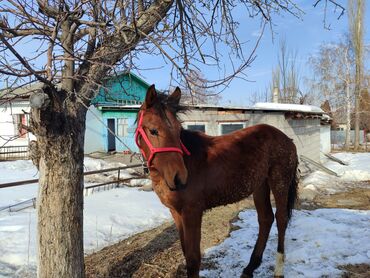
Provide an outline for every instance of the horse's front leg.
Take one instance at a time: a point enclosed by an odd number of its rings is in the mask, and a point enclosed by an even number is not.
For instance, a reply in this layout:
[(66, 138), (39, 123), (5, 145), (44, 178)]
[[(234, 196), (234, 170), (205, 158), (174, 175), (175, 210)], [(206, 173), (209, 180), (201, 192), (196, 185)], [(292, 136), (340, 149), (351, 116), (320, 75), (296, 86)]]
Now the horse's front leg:
[(173, 217), (176, 227), (178, 231), (180, 240), (183, 253), (185, 255), (184, 237), (184, 231), (182, 219), (181, 215), (175, 210), (174, 209), (170, 209), (170, 211)]
[(183, 209), (182, 213), (181, 213), (184, 232), (184, 245), (186, 264), (187, 274), (189, 278), (198, 278), (199, 274), (201, 258), (200, 247), (201, 234), (201, 230), (202, 212), (197, 210), (191, 209)]

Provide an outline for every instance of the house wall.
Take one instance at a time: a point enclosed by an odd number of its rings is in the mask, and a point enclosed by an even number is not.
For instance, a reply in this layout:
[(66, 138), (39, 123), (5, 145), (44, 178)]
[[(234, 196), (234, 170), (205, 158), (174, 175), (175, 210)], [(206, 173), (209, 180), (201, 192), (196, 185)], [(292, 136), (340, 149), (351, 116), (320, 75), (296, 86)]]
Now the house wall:
[(99, 151), (103, 152), (105, 151), (104, 147), (104, 143), (102, 134), (105, 127), (101, 121), (103, 120), (101, 111), (97, 110), (92, 104), (87, 112), (86, 119), (86, 127), (85, 136), (84, 153), (87, 154)]
[[(108, 124), (108, 119), (114, 119), (114, 124), (116, 136), (120, 139), (115, 138), (116, 151), (120, 152), (128, 150), (127, 145), (131, 151), (138, 151), (137, 147), (134, 140), (134, 135), (136, 128), (136, 122), (137, 111), (102, 111), (91, 106), (87, 114), (86, 124), (85, 143), (85, 154), (94, 152), (99, 151), (104, 152), (108, 152), (108, 135), (109, 133), (107, 128)], [(124, 130), (127, 132), (126, 136), (119, 136), (118, 131), (118, 119), (127, 119), (127, 128)]]
[[(18, 133), (12, 115), (21, 114), (22, 116), (25, 112), (29, 113), (30, 111), (29, 101), (14, 101), (0, 105), (0, 147), (4, 145), (7, 146), (24, 146), (29, 144), (29, 141), (36, 139), (34, 135), (30, 133), (26, 133), (25, 136), (26, 137), (14, 139)], [(29, 121), (28, 115), (26, 115), (26, 125), (28, 125)]]
[(269, 124), (279, 129), (284, 132), (287, 136), (291, 138), (295, 144), (297, 148), (298, 155), (304, 155), (316, 161), (320, 162), (320, 119), (285, 119), (285, 112), (260, 112), (251, 114), (251, 119), (248, 126), (249, 126), (261, 123)]
[(320, 130), (320, 149), (322, 153), (329, 153), (331, 150), (331, 126), (329, 125), (321, 125)]
[(244, 123), (246, 126), (249, 119), (250, 115), (242, 112), (243, 111), (233, 112), (217, 111), (217, 109), (210, 110), (190, 110), (185, 113), (180, 115), (180, 120), (184, 121), (184, 127), (186, 128), (188, 124), (205, 124), (206, 130), (207, 135), (215, 136), (220, 135), (220, 124), (225, 123)]
[[(135, 123), (137, 115), (137, 111), (103, 111), (102, 116), (104, 121), (107, 125), (108, 119), (115, 119), (115, 128), (116, 134), (121, 140), (115, 139), (116, 147), (116, 151), (120, 152), (130, 150), (135, 152), (139, 151), (134, 139), (136, 127), (136, 123)], [(126, 136), (119, 136), (118, 131), (118, 119), (127, 119), (127, 132)], [(108, 152), (108, 132), (107, 128), (104, 128), (102, 133), (104, 145), (104, 150)]]
[(288, 137), (292, 138), (297, 148), (298, 155), (304, 155), (316, 161), (320, 161), (320, 119), (285, 119), (285, 112), (244, 111), (244, 113), (240, 111), (233, 111), (230, 113), (229, 111), (205, 110), (195, 109), (197, 110), (191, 110), (180, 117), (185, 128), (189, 124), (199, 124), (206, 123), (206, 133), (213, 136), (220, 135), (220, 124), (228, 122), (244, 122), (246, 127), (262, 123), (271, 125), (283, 131)]

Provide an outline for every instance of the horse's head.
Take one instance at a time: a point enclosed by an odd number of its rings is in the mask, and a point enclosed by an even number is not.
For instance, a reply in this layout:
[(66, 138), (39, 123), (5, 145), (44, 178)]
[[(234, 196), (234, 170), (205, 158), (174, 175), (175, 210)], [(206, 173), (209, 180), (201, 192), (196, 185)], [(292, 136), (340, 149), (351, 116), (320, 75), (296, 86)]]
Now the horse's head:
[(136, 142), (147, 161), (152, 177), (160, 178), (172, 190), (177, 190), (183, 188), (187, 181), (187, 170), (184, 163), (183, 156), (190, 154), (186, 148), (182, 143), (180, 137), (181, 129), (181, 125), (176, 116), (180, 108), (179, 102), (181, 97), (181, 91), (177, 87), (174, 92), (169, 96), (162, 94), (158, 94), (155, 89), (154, 84), (147, 90), (146, 98), (139, 112), (138, 119), (138, 125), (136, 133)]

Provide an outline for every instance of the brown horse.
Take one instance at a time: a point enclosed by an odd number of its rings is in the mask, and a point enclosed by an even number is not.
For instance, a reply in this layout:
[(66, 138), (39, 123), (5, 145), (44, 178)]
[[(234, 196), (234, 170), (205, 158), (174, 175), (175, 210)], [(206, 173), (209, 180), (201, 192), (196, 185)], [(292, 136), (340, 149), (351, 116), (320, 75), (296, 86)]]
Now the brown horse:
[(144, 156), (147, 160), (154, 189), (163, 204), (170, 209), (179, 233), (182, 249), (185, 257), (188, 277), (199, 277), (199, 273), (201, 257), (200, 248), (202, 215), (205, 210), (218, 206), (236, 202), (252, 194), (258, 215), (259, 229), (259, 234), (249, 263), (240, 277), (252, 277), (254, 271), (261, 263), (262, 257), (274, 218), (270, 200), (270, 190), (272, 191), (276, 205), (276, 217), (278, 232), (278, 244), (274, 276), (283, 277), (284, 253), (284, 241), (285, 233), (297, 195), (297, 179), (296, 175), (298, 162), (296, 148), (292, 140), (279, 130), (269, 125), (258, 125), (236, 131), (228, 135), (212, 137), (200, 132), (184, 130), (177, 118), (177, 113), (184, 109), (178, 104), (182, 93), (178, 87), (170, 96), (157, 93), (153, 85), (148, 89), (145, 101), (139, 112), (138, 128), (136, 135), (136, 141)]

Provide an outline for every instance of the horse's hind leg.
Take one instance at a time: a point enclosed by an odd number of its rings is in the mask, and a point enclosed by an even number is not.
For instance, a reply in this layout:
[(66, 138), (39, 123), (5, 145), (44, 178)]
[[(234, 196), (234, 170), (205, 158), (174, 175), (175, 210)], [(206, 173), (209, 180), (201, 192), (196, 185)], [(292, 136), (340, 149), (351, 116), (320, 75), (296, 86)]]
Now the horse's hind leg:
[(279, 198), (275, 197), (276, 207), (276, 211), (275, 216), (277, 224), (278, 234), (278, 245), (277, 249), (275, 269), (274, 273), (274, 277), (284, 277), (284, 248), (285, 234), (288, 222), (287, 196), (288, 195), (283, 195), (282, 197), (280, 194)]
[[(274, 175), (275, 179), (273, 184), (271, 187), (274, 197), (276, 205), (276, 211), (275, 216), (277, 224), (278, 234), (278, 245), (277, 249), (275, 269), (274, 273), (274, 277), (284, 277), (284, 248), (285, 234), (289, 220), (290, 210), (288, 203), (289, 201), (289, 194), (291, 194), (290, 189), (292, 181), (286, 180), (289, 179), (289, 175), (279, 175), (276, 171)], [(294, 199), (296, 193), (294, 193)]]
[(267, 183), (265, 183), (259, 188), (254, 191), (253, 195), (254, 201), (258, 216), (259, 228), (259, 232), (257, 240), (248, 265), (243, 271), (241, 278), (253, 277), (253, 273), (256, 268), (258, 268), (261, 263), (263, 254), (269, 235), (270, 231), (274, 218), (270, 200), (270, 189)]

